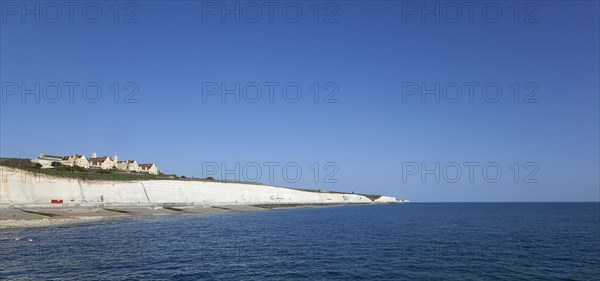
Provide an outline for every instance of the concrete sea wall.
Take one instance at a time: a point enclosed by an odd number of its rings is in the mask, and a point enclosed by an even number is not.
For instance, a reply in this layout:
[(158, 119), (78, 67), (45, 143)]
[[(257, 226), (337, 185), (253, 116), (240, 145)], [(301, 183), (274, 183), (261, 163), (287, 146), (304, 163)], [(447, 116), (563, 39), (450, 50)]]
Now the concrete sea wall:
[(242, 205), (265, 204), (333, 204), (356, 203), (391, 203), (396, 202), (396, 197), (382, 196), (374, 201), (364, 196), (353, 194), (323, 193), (303, 191), (265, 185), (173, 180), (124, 181), (93, 181), (64, 178), (53, 178), (24, 171), (0, 166), (1, 173), (0, 204), (49, 204), (53, 200), (61, 200), (68, 204), (166, 204), (164, 203), (203, 205)]

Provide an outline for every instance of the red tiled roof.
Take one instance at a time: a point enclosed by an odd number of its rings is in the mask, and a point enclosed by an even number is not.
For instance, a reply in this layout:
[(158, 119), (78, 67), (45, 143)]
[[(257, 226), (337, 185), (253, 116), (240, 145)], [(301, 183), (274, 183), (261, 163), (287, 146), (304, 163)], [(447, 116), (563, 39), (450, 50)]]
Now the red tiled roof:
[(96, 158), (92, 158), (88, 159), (89, 162), (94, 165), (100, 164), (104, 162), (108, 157), (107, 156), (103, 156), (103, 157)]
[(149, 169), (154, 165), (156, 165), (152, 163), (150, 164), (139, 164), (140, 168), (145, 169)]

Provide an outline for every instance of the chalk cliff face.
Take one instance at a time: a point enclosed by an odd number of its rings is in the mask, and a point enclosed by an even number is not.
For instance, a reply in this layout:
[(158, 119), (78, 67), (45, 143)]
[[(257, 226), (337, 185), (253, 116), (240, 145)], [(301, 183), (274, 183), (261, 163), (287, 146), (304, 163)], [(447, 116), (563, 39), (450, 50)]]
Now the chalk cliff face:
[(263, 185), (210, 182), (165, 180), (135, 181), (91, 181), (63, 178), (53, 178), (42, 176), (16, 169), (2, 167), (0, 198), (0, 204), (47, 204), (54, 200), (61, 200), (65, 203), (84, 203), (95, 204), (99, 203), (116, 204), (154, 204), (173, 203), (209, 205), (292, 204), (389, 203), (397, 202), (395, 197), (383, 196), (373, 201), (365, 196), (353, 194), (323, 193), (303, 191), (285, 188)]
[(379, 203), (396, 203), (397, 201), (398, 200), (394, 197), (388, 196), (382, 196), (379, 198), (374, 200), (374, 202)]

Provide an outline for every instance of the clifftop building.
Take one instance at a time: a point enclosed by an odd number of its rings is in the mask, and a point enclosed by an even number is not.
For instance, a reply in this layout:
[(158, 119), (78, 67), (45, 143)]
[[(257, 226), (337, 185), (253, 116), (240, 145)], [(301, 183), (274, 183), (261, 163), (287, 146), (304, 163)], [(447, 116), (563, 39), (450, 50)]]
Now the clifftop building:
[(135, 160), (118, 161), (117, 155), (115, 154), (112, 159), (107, 156), (97, 157), (97, 155), (94, 151), (89, 159), (83, 155), (61, 156), (42, 154), (37, 158), (31, 160), (32, 162), (41, 164), (41, 168), (52, 168), (58, 165), (57, 163), (67, 166), (77, 166), (85, 168), (100, 169), (108, 170), (109, 169), (115, 169), (130, 172), (140, 172), (152, 174), (158, 174), (160, 173), (156, 164), (152, 163), (148, 164), (140, 164)]
[(116, 163), (116, 165), (117, 169), (127, 171), (132, 171), (139, 172), (140, 170), (140, 168), (136, 160), (127, 160), (125, 161), (120, 161)]
[(159, 172), (157, 166), (153, 163), (149, 163), (151, 164), (140, 164), (139, 166), (140, 168), (140, 172), (144, 172), (157, 175)]
[(72, 166), (77, 166), (85, 168), (89, 168), (90, 167), (90, 163), (87, 158), (83, 155), (74, 155), (72, 156), (65, 156), (61, 159), (60, 163), (63, 165), (69, 166), (74, 167)]
[(114, 163), (113, 162), (109, 157), (105, 156), (102, 157), (92, 158), (89, 159), (90, 167), (91, 168), (107, 169), (111, 169), (114, 167)]
[(55, 163), (61, 163), (63, 156), (50, 155), (44, 154), (39, 154), (41, 155), (37, 158), (30, 160), (34, 163), (40, 164), (42, 169), (43, 168), (53, 168), (52, 164)]

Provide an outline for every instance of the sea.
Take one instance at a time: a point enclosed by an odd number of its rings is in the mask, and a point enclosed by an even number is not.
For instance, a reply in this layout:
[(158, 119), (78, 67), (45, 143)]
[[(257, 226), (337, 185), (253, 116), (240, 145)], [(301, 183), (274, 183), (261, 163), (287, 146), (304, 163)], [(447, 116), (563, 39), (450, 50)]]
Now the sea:
[(600, 280), (600, 203), (410, 203), (406, 204), (366, 205), (284, 209), (268, 211), (120, 218), (74, 225), (27, 229), (0, 230), (0, 279), (5, 280), (345, 280)]

